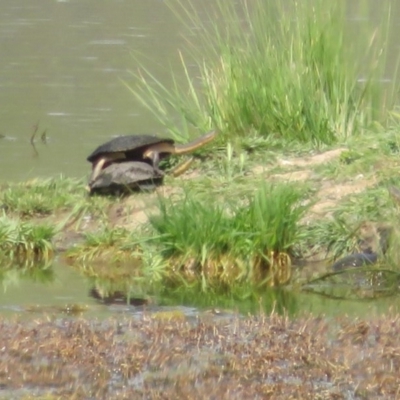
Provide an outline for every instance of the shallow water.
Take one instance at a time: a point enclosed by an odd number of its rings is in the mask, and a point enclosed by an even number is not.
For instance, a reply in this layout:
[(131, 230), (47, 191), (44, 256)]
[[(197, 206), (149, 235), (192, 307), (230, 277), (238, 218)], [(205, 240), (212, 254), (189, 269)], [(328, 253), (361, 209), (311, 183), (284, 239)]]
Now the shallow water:
[[(178, 290), (168, 290), (164, 288), (154, 291), (143, 298), (151, 298), (151, 302), (144, 305), (132, 305), (122, 302), (115, 304), (104, 304), (93, 298), (90, 294), (93, 284), (93, 280), (86, 278), (75, 269), (63, 263), (58, 259), (44, 271), (32, 273), (17, 268), (3, 272), (0, 276), (0, 314), (4, 316), (21, 315), (29, 316), (48, 315), (64, 315), (102, 318), (114, 315), (128, 315), (140, 318), (143, 313), (178, 312), (188, 317), (193, 317), (205, 312), (209, 313), (212, 318), (229, 317), (238, 312), (245, 315), (257, 313), (261, 311), (268, 314), (273, 310), (287, 313), (292, 316), (301, 314), (305, 312), (317, 315), (323, 314), (329, 316), (333, 316), (345, 314), (359, 316), (379, 315), (386, 312), (390, 309), (396, 312), (400, 310), (400, 296), (395, 296), (377, 299), (373, 301), (361, 300), (337, 300), (314, 294), (290, 290), (266, 290), (262, 292), (244, 292), (240, 294), (220, 295), (202, 293), (197, 290), (182, 289)], [(132, 293), (132, 297), (142, 298)]]

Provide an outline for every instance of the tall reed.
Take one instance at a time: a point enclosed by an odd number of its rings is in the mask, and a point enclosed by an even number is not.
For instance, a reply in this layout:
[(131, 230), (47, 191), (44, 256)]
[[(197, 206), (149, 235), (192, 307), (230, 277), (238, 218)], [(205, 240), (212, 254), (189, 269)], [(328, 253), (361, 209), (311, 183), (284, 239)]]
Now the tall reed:
[[(196, 32), (194, 42), (189, 42), (186, 51), (190, 56), (181, 56), (185, 84), (178, 83), (178, 75), (173, 75), (173, 87), (167, 87), (147, 69), (135, 74), (137, 84), (129, 87), (137, 98), (176, 136), (182, 136), (182, 131), (188, 133), (192, 126), (202, 131), (215, 127), (230, 139), (253, 134), (276, 140), (309, 142), (316, 145), (333, 142), (361, 132), (374, 123), (386, 124), (387, 111), (392, 108), (397, 85), (383, 86), (381, 82), (386, 67), (387, 27), (391, 10), (384, 8), (378, 26), (368, 23), (357, 29), (349, 38), (349, 25), (345, 1), (328, 2), (321, 0), (298, 2), (255, 0), (251, 2), (216, 0), (205, 17), (195, 4), (170, 2), (189, 32)], [(195, 68), (187, 67), (193, 59)]]

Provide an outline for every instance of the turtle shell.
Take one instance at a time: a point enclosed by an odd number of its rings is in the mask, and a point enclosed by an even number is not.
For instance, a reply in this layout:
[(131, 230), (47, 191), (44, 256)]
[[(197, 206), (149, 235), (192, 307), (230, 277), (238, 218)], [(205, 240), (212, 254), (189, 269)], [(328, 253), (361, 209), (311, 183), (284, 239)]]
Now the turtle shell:
[(98, 158), (108, 154), (117, 153), (121, 152), (126, 153), (128, 159), (141, 159), (141, 156), (147, 147), (153, 145), (161, 143), (167, 143), (174, 144), (174, 139), (162, 138), (152, 135), (126, 135), (117, 137), (101, 145), (92, 152), (86, 159), (90, 162), (95, 162)]
[(163, 175), (156, 172), (152, 166), (143, 162), (126, 161), (128, 162), (113, 163), (103, 170), (90, 185), (90, 193), (96, 193), (113, 194), (124, 193), (137, 190), (153, 190), (163, 182)]

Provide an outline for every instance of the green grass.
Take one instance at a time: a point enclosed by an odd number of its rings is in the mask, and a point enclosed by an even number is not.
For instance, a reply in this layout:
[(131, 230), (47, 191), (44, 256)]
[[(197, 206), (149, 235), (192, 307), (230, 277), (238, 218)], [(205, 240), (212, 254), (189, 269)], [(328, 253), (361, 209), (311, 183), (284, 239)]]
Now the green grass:
[(46, 260), (52, 257), (54, 249), (52, 244), (52, 240), (56, 231), (52, 226), (37, 224), (10, 219), (4, 215), (0, 218), (0, 253), (4, 256), (18, 261), (22, 261), (28, 259), (32, 259), (36, 261)]
[(360, 177), (371, 179), (375, 182), (380, 180), (387, 181), (396, 176), (400, 173), (399, 166), (400, 143), (398, 137), (398, 127), (393, 123), (391, 123), (391, 128), (387, 130), (378, 133), (374, 132), (365, 133), (362, 137), (354, 138), (347, 141), (346, 146), (340, 156), (327, 163), (322, 163), (314, 168), (315, 172), (324, 178), (333, 179), (337, 182), (342, 181), (353, 180)]
[(2, 256), (14, 261), (17, 259), (19, 263), (36, 263), (43, 258), (47, 259), (52, 256), (54, 250), (53, 241), (54, 236), (61, 231), (71, 228), (79, 230), (84, 218), (88, 216), (100, 224), (104, 222), (105, 213), (109, 205), (119, 200), (102, 197), (88, 197), (84, 183), (80, 180), (61, 177), (38, 180), (32, 180), (27, 182), (4, 185), (0, 198), (3, 211), (3, 215), (0, 219), (0, 250)]
[(79, 225), (82, 221), (82, 217), (89, 214), (99, 219), (104, 218), (104, 211), (111, 202), (116, 202), (115, 198), (100, 197), (98, 196), (89, 197), (82, 180), (60, 177), (48, 179), (37, 179), (26, 182), (10, 184), (4, 187), (0, 197), (0, 204), (8, 216), (14, 216), (25, 220), (34, 218), (41, 219), (48, 217), (55, 220), (51, 222), (57, 224), (57, 230), (73, 225)]
[[(392, 84), (387, 91), (380, 82), (386, 68), (387, 28), (391, 10), (385, 7), (376, 26), (369, 24), (358, 24), (349, 41), (349, 28), (346, 24), (346, 1), (328, 2), (320, 0), (297, 2), (290, 6), (285, 1), (271, 2), (256, 0), (250, 3), (242, 1), (238, 3), (219, 0), (209, 7), (209, 19), (197, 10), (194, 3), (170, 2), (189, 32), (197, 31), (196, 43), (188, 43), (186, 51), (190, 56), (181, 56), (185, 84), (181, 84), (174, 74), (172, 87), (167, 87), (146, 68), (135, 74), (136, 84), (128, 86), (134, 94), (177, 139), (187, 139), (193, 129), (203, 132), (216, 127), (227, 140), (239, 138), (262, 147), (296, 141), (315, 146), (327, 144), (359, 134), (373, 125), (387, 125), (388, 112), (392, 109), (397, 86)], [(189, 70), (188, 65), (193, 59), (197, 67)]]
[(290, 269), (290, 256), (292, 248), (301, 233), (299, 222), (308, 207), (301, 202), (304, 193), (301, 189), (292, 185), (269, 185), (260, 182), (257, 193), (241, 197), (241, 201), (233, 200), (219, 202), (214, 199), (201, 197), (189, 192), (178, 203), (171, 199), (160, 198), (160, 213), (150, 216), (150, 222), (158, 236), (152, 241), (157, 243), (164, 258), (168, 260), (171, 266), (187, 275), (191, 273), (201, 276), (204, 286), (217, 282), (247, 281), (260, 283), (264, 278), (270, 284), (284, 283), (287, 279), (283, 277)]
[(97, 258), (106, 258), (106, 256), (111, 254), (112, 259), (116, 262), (119, 259), (131, 253), (132, 249), (133, 236), (127, 229), (119, 228), (111, 229), (107, 227), (104, 227), (98, 231), (85, 234), (85, 239), (83, 244), (73, 248), (67, 253), (69, 258), (85, 263)]
[(42, 180), (34, 180), (19, 184), (11, 185), (2, 191), (1, 200), (2, 206), (8, 212), (15, 213), (22, 217), (43, 216), (48, 215), (57, 210), (71, 208), (75, 205), (77, 201), (82, 201), (86, 194), (83, 182), (79, 180), (75, 180), (62, 177)]

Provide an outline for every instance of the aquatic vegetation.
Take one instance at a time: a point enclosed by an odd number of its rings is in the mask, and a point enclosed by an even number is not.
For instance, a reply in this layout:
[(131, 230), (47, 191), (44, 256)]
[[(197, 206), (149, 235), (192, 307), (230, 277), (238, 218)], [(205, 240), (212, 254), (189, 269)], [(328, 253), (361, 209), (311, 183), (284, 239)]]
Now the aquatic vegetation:
[[(381, 82), (386, 68), (387, 28), (391, 10), (384, 7), (375, 27), (372, 23), (357, 24), (351, 41), (347, 40), (350, 28), (348, 24), (346, 2), (332, 2), (328, 4), (324, 1), (298, 2), (289, 5), (283, 1), (276, 2), (254, 1), (228, 2), (220, 0), (209, 6), (208, 20), (197, 8), (195, 3), (179, 2), (172, 7), (185, 25), (189, 33), (195, 32), (202, 44), (200, 54), (195, 45), (189, 42), (186, 50), (191, 56), (181, 56), (185, 84), (180, 84), (174, 75), (172, 88), (165, 86), (146, 68), (135, 74), (137, 85), (128, 87), (147, 109), (177, 138), (187, 135), (192, 126), (198, 129), (218, 128), (228, 140), (238, 138), (261, 137), (271, 145), (296, 141), (314, 145), (327, 144), (359, 134), (374, 124), (386, 125), (396, 96), (398, 83), (385, 87)], [(195, 79), (188, 65), (194, 61), (200, 77)], [(398, 81), (396, 69), (394, 81)], [(363, 12), (361, 2), (359, 13)]]
[(303, 196), (301, 189), (292, 185), (278, 184), (274, 185), (263, 183), (255, 194), (246, 196), (240, 201), (224, 203), (205, 201), (188, 192), (185, 198), (178, 202), (160, 197), (160, 214), (150, 216), (150, 222), (158, 235), (153, 241), (158, 243), (163, 256), (169, 261), (170, 267), (184, 273), (188, 277), (193, 276), (201, 279), (204, 287), (212, 283), (243, 281), (247, 280), (259, 284), (266, 283), (270, 285), (286, 283), (290, 278), (290, 253), (301, 231), (299, 223), (308, 206), (301, 203)]
[(27, 222), (11, 219), (4, 215), (0, 219), (0, 253), (6, 257), (18, 260), (32, 259), (37, 261), (49, 259), (53, 254), (54, 249), (52, 242), (55, 232), (54, 227), (48, 225), (34, 224)]

